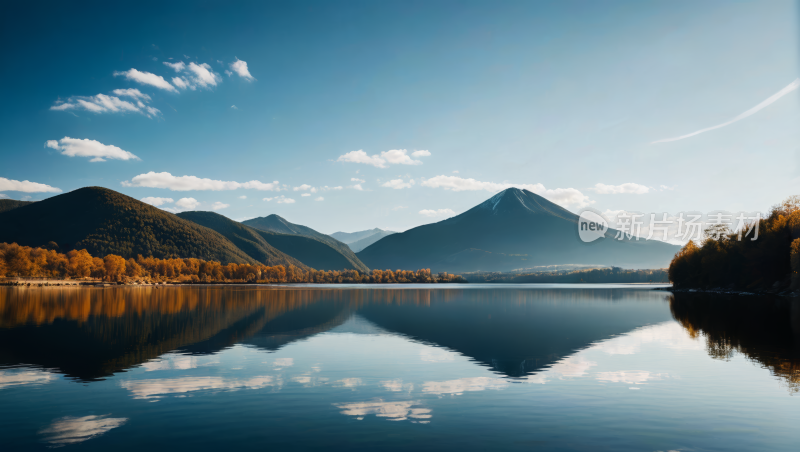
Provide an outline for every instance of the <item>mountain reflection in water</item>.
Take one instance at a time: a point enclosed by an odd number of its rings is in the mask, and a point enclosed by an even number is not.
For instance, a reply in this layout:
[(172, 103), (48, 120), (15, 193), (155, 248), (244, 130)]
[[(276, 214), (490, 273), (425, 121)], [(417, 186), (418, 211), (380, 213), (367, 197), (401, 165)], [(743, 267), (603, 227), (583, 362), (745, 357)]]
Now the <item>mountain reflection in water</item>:
[(787, 300), (678, 294), (635, 287), (467, 285), (463, 286), (306, 286), (296, 287), (218, 286), (78, 288), (0, 288), (0, 412), (4, 451), (63, 446), (85, 450), (189, 449), (214, 451), (223, 449), (378, 450), (541, 450), (797, 450), (800, 304)]
[(669, 295), (670, 313), (651, 302), (666, 295), (660, 292), (617, 289), (479, 289), (400, 288), (396, 289), (308, 288), (271, 288), (202, 286), (158, 288), (1, 288), (0, 293), (0, 367), (27, 365), (53, 370), (82, 381), (100, 380), (175, 350), (192, 355), (212, 354), (239, 343), (274, 352), (289, 343), (329, 331), (356, 315), (385, 331), (460, 353), (506, 377), (526, 377), (546, 369), (594, 343), (649, 325), (670, 320), (669, 314), (685, 328), (691, 337), (705, 336), (710, 356), (725, 359), (737, 352), (765, 366), (797, 392), (800, 380), (800, 309), (797, 302), (739, 298), (729, 299), (690, 294)]

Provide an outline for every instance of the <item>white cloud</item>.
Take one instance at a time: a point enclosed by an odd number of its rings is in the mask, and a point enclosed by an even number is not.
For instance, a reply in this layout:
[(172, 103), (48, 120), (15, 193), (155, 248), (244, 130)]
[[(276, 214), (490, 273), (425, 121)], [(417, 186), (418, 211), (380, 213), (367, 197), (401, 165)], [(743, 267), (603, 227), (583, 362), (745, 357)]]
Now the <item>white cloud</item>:
[(384, 187), (396, 189), (410, 188), (415, 184), (415, 180), (411, 179), (407, 182), (405, 182), (401, 179), (395, 179), (384, 183), (380, 186)]
[(184, 89), (189, 88), (194, 89), (194, 86), (190, 86), (189, 82), (185, 79), (180, 77), (173, 77), (172, 81), (174, 85), (178, 87), (179, 88)]
[(263, 198), (263, 201), (270, 201), (275, 200), (276, 203), (283, 204), (288, 204), (295, 203), (295, 200), (291, 198), (286, 198), (286, 197), (282, 195), (275, 197)]
[(138, 99), (148, 101), (152, 100), (150, 96), (142, 93), (137, 89), (133, 88), (127, 89), (116, 89), (112, 91), (115, 95), (119, 96), (130, 97), (134, 99)]
[(351, 180), (352, 182), (365, 183), (366, 181), (362, 179), (356, 178), (351, 178)]
[(684, 135), (672, 138), (663, 139), (652, 142), (651, 144), (670, 142), (681, 140), (687, 138), (709, 131), (721, 128), (729, 125), (752, 115), (764, 108), (770, 105), (785, 95), (797, 89), (800, 85), (800, 78), (798, 78), (780, 91), (754, 107), (740, 114), (727, 122), (703, 129)]
[(176, 72), (180, 72), (184, 70), (186, 66), (182, 61), (181, 62), (173, 63), (167, 62), (163, 62), (163, 64), (171, 68)]
[(386, 168), (386, 161), (378, 155), (368, 156), (367, 153), (362, 150), (352, 151), (338, 157), (337, 161), (342, 162), (358, 163), (371, 165), (380, 168)]
[(453, 174), (457, 174), (460, 172), (457, 170), (452, 171)]
[(224, 73), (229, 77), (233, 75), (233, 72), (228, 70), (225, 70)]
[(158, 109), (148, 106), (143, 102), (149, 102), (150, 97), (141, 93), (137, 89), (117, 90), (113, 92), (125, 92), (117, 95), (132, 97), (132, 102), (120, 99), (119, 97), (102, 94), (98, 94), (95, 96), (74, 96), (69, 98), (65, 101), (59, 100), (49, 109), (54, 111), (83, 110), (95, 113), (119, 113), (134, 112), (139, 113), (151, 118), (161, 113)]
[(270, 183), (265, 183), (255, 180), (243, 183), (232, 181), (227, 181), (215, 180), (193, 176), (174, 176), (167, 172), (156, 173), (151, 171), (147, 173), (138, 175), (134, 177), (129, 181), (123, 181), (122, 185), (128, 187), (138, 187), (163, 188), (175, 191), (206, 190), (217, 191), (242, 189), (253, 189), (263, 191), (280, 191), (278, 180)]
[[(423, 163), (418, 160), (414, 160), (407, 155), (407, 151), (403, 149), (404, 150), (392, 150), (386, 151), (381, 153), (381, 157), (391, 164), (416, 165), (420, 165)], [(420, 152), (427, 152), (430, 154), (428, 151), (417, 151)]]
[(200, 65), (195, 64), (194, 62), (190, 62), (188, 69), (194, 74), (196, 83), (203, 87), (208, 87), (215, 86), (221, 81), (221, 77), (212, 71), (210, 65), (205, 63)]
[(27, 180), (21, 181), (13, 180), (2, 177), (0, 177), (0, 192), (5, 191), (16, 191), (28, 193), (40, 193), (44, 192), (59, 193), (63, 190), (44, 184), (33, 182)]
[(162, 77), (153, 73), (139, 71), (133, 68), (129, 69), (131, 70), (114, 72), (113, 76), (123, 76), (130, 80), (136, 81), (141, 84), (153, 86), (160, 89), (177, 93), (179, 91)]
[(216, 211), (217, 210), (223, 209), (228, 207), (231, 205), (217, 201), (212, 204), (211, 209)]
[(417, 150), (411, 153), (411, 155), (414, 157), (426, 157), (431, 155), (431, 153), (427, 150)]
[(56, 420), (49, 426), (41, 430), (39, 434), (44, 436), (44, 440), (56, 447), (83, 442), (103, 434), (112, 429), (122, 426), (127, 422), (128, 418), (109, 418), (108, 415), (89, 415), (91, 416), (77, 417), (67, 416)]
[(230, 68), (241, 77), (249, 81), (253, 81), (256, 80), (250, 73), (246, 62), (241, 60), (237, 58), (235, 62), (230, 65)]
[(194, 198), (180, 198), (175, 204), (178, 208), (189, 210), (197, 208), (201, 203)]
[(324, 201), (324, 197), (320, 196), (321, 197), (318, 197), (314, 200), (317, 201)]
[(301, 197), (309, 197), (312, 195), (309, 193), (305, 193), (301, 194)]
[(422, 186), (433, 188), (442, 188), (446, 190), (459, 191), (476, 191), (481, 190), (493, 192), (498, 192), (513, 187), (527, 190), (544, 197), (557, 204), (564, 206), (574, 206), (578, 208), (586, 206), (594, 202), (578, 190), (573, 188), (567, 188), (547, 189), (541, 184), (522, 184), (500, 183), (478, 181), (471, 178), (462, 178), (458, 176), (451, 176), (439, 175), (421, 182)]
[(403, 209), (408, 208), (408, 206), (397, 206), (391, 209), (394, 211), (395, 211)]
[(589, 189), (599, 194), (645, 194), (649, 192), (649, 187), (634, 183), (624, 183), (620, 185), (609, 185), (598, 183), (593, 187)]
[(110, 145), (105, 145), (95, 140), (85, 139), (78, 139), (65, 137), (58, 141), (54, 140), (47, 140), (46, 146), (53, 149), (61, 151), (61, 154), (71, 157), (92, 157), (91, 162), (102, 162), (106, 159), (129, 160), (140, 160), (137, 156), (116, 146)]
[(239, 108), (234, 105), (233, 104), (230, 108), (235, 110), (239, 110), (237, 109)]
[[(381, 168), (386, 168), (388, 164), (419, 165), (423, 163), (419, 160), (415, 160), (408, 156), (407, 150), (391, 150), (382, 152), (380, 155), (374, 155), (370, 156), (362, 150), (352, 151), (338, 157), (337, 161), (342, 162), (358, 163), (365, 164)], [(416, 151), (419, 152), (428, 152), (426, 151)]]
[(239, 196), (239, 199), (247, 199), (247, 196), (245, 195), (241, 195), (243, 196)]
[(142, 202), (155, 206), (160, 206), (164, 204), (171, 203), (175, 202), (172, 198), (152, 197), (146, 197), (141, 199)]
[(455, 215), (455, 212), (451, 209), (439, 209), (438, 210), (426, 209), (419, 211), (419, 214), (429, 217), (433, 218), (434, 217), (440, 217), (445, 216), (449, 217)]
[(1, 193), (0, 194), (0, 199), (9, 199), (10, 197), (8, 195)]
[(306, 184), (303, 184), (299, 186), (293, 188), (293, 191), (304, 191), (308, 190), (312, 188), (310, 185)]
[(363, 191), (363, 189), (360, 184), (355, 184), (352, 186), (347, 187), (350, 188), (360, 191)]

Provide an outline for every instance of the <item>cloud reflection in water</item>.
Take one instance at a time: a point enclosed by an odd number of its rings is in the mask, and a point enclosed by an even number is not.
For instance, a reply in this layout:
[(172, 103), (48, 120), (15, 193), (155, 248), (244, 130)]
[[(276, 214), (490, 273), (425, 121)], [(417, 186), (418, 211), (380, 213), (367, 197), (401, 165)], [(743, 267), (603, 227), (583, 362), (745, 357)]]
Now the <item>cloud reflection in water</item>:
[(39, 434), (43, 436), (45, 441), (56, 447), (83, 442), (106, 433), (110, 430), (121, 426), (127, 422), (128, 418), (110, 418), (109, 415), (89, 415), (91, 416), (77, 417), (69, 416), (54, 420), (51, 425), (41, 430)]

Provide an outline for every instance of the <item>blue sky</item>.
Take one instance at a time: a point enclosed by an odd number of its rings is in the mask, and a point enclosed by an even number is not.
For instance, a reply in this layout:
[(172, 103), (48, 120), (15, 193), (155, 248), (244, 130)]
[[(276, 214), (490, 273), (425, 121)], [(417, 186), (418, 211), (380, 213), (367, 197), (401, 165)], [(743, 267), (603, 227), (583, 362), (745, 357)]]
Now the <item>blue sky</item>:
[[(5, 60), (0, 71), (3, 105), (0, 124), (0, 196), (38, 200), (85, 186), (104, 186), (140, 199), (163, 198), (160, 208), (212, 210), (238, 220), (275, 213), (327, 233), (377, 227), (402, 230), (463, 212), (508, 185), (530, 188), (576, 212), (585, 205), (603, 211), (763, 210), (800, 190), (800, 115), (798, 43), (799, 5), (791, 1), (747, 2), (271, 2), (161, 2), (12, 5), (1, 18)], [(679, 140), (656, 143), (733, 121), (727, 125)]]

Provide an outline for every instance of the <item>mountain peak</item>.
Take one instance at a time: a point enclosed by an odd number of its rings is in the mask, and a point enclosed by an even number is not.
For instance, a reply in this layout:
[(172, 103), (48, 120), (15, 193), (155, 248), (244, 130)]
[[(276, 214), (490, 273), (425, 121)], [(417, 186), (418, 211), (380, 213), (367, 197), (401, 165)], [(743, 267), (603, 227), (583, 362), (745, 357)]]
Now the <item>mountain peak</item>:
[(553, 215), (568, 219), (574, 218), (574, 214), (541, 196), (528, 190), (511, 187), (496, 194), (475, 208), (490, 211), (492, 215), (509, 214), (519, 213), (524, 214), (542, 214)]

